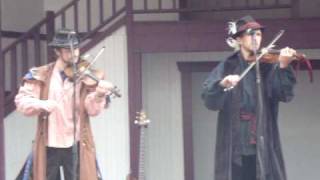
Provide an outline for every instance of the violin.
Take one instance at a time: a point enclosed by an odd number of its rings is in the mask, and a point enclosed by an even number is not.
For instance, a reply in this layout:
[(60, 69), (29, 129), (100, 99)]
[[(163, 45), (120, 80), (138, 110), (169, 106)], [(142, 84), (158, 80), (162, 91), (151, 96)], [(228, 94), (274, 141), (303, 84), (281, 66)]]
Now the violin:
[[(273, 49), (269, 49), (268, 51), (267, 49), (267, 52), (263, 54), (262, 59), (259, 61), (266, 63), (275, 63), (279, 62), (280, 50)], [(307, 59), (306, 58), (305, 54), (296, 52), (293, 56), (295, 59), (293, 60), (299, 60), (303, 61)], [(261, 54), (264, 50), (262, 49), (258, 54), (260, 53)]]
[[(270, 63), (272, 64), (277, 63), (279, 62), (280, 50), (274, 49), (270, 49), (266, 51), (265, 53), (263, 48), (262, 50), (258, 52), (258, 55), (264, 53), (261, 58), (260, 61), (260, 62), (265, 63)], [(293, 54), (294, 60), (297, 60), (298, 62), (298, 63), (295, 69), (298, 70), (300, 66), (300, 62), (305, 63), (307, 67), (309, 74), (310, 82), (313, 82), (313, 78), (312, 67), (311, 62), (307, 59), (305, 54), (297, 52)]]
[[(91, 65), (87, 60), (81, 59), (76, 63), (76, 72), (75, 74), (73, 68), (74, 70), (73, 64), (70, 64), (65, 67), (64, 72), (67, 77), (71, 80), (78, 79), (86, 85), (89, 86), (96, 86), (99, 82), (99, 81), (103, 79), (103, 74), (104, 74), (101, 70), (95, 69), (90, 66)], [(120, 97), (122, 96), (119, 91), (119, 90), (116, 86), (112, 89), (111, 90), (111, 94), (115, 95), (116, 97)]]

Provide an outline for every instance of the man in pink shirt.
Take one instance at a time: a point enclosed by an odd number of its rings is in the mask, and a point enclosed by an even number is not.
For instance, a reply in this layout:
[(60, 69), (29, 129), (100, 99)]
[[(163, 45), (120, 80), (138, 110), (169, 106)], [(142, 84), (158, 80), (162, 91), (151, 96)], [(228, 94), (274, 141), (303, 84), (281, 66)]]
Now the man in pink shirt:
[[(79, 61), (79, 40), (72, 30), (62, 29), (57, 32), (49, 46), (53, 47), (57, 58), (55, 62), (39, 67), (33, 68), (24, 76), (22, 85), (15, 99), (17, 110), (27, 116), (38, 116), (38, 125), (36, 137), (33, 150), (32, 171), (32, 176), (34, 180), (56, 180), (60, 179), (60, 167), (63, 168), (64, 179), (69, 180), (73, 179), (88, 180), (94, 180), (98, 179), (95, 155), (95, 148), (90, 125), (89, 116), (95, 116), (99, 114), (109, 102), (109, 95), (111, 95), (114, 88), (113, 84), (105, 80), (100, 80), (94, 87), (88, 86), (80, 81), (76, 81), (76, 108), (73, 107), (73, 102), (74, 85), (71, 79), (66, 76), (64, 69), (75, 61)], [(77, 164), (77, 178), (73, 178), (73, 152), (72, 147), (77, 146), (79, 160)], [(72, 113), (75, 111), (75, 119)]]

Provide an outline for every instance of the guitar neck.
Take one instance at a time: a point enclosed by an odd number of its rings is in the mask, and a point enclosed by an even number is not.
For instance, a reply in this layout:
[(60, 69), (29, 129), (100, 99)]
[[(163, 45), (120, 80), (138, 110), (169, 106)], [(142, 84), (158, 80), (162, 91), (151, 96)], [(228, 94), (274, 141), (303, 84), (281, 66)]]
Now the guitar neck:
[(145, 180), (145, 163), (144, 165), (145, 157), (145, 128), (146, 127), (142, 126), (140, 128), (140, 138), (139, 155), (139, 175), (138, 180)]

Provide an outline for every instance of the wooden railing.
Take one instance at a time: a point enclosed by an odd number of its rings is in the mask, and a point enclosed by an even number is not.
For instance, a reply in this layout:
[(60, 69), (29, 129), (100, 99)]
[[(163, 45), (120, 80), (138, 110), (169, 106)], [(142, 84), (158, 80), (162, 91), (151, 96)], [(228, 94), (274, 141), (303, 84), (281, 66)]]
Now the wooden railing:
[[(104, 6), (106, 0), (74, 0), (55, 13), (51, 11), (48, 11), (45, 18), (40, 21), (15, 41), (11, 44), (3, 49), (0, 54), (0, 66), (4, 70), (0, 70), (1, 76), (5, 81), (1, 82), (0, 95), (4, 95), (3, 103), (5, 108), (5, 114), (9, 113), (15, 108), (14, 105), (13, 100), (17, 92), (22, 77), (31, 67), (45, 64), (53, 60), (53, 50), (46, 45), (53, 37), (55, 30), (63, 27), (73, 29), (78, 32), (79, 32), (81, 41), (86, 42), (82, 44), (82, 50), (87, 50), (94, 45), (89, 41), (100, 33), (102, 33), (112, 29), (112, 25), (119, 21), (119, 17), (123, 16), (125, 12), (125, 5), (117, 5), (116, 0), (111, 0), (111, 6), (109, 1), (109, 6)], [(91, 5), (94, 3), (99, 3), (98, 16), (95, 16)], [(83, 11), (79, 11), (79, 6), (83, 5)], [(107, 16), (105, 12), (111, 12)], [(80, 24), (80, 22), (85, 22), (85, 24)]]
[(283, 3), (277, 0), (268, 4), (266, 0), (259, 0), (252, 4), (252, 1), (246, 0), (242, 1), (242, 3), (236, 0), (164, 0), (133, 0), (134, 4), (140, 4), (133, 9), (133, 13), (137, 14), (160, 13), (174, 13), (193, 12), (191, 13), (199, 12), (197, 13), (206, 12), (218, 12), (227, 11), (250, 10), (255, 10), (272, 9), (291, 8), (295, 5), (297, 0), (291, 0), (287, 3)]

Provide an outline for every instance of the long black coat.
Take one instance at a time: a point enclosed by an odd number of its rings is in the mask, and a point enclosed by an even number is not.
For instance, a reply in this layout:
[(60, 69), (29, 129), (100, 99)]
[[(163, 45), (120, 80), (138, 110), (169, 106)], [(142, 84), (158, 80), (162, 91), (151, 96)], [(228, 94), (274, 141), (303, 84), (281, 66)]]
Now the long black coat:
[[(222, 87), (218, 84), (226, 75), (233, 74), (239, 74), (243, 71), (240, 67), (240, 61), (244, 61), (240, 57), (239, 52), (233, 54), (225, 60), (220, 63), (211, 73), (203, 85), (203, 90), (202, 97), (207, 108), (211, 110), (215, 110), (219, 111), (218, 119), (215, 162), (215, 180), (232, 180), (232, 163), (241, 165), (240, 130), (240, 120), (239, 118), (242, 86), (242, 80), (232, 91), (224, 92)], [(278, 64), (261, 64), (261, 68), (263, 99), (264, 104), (263, 111), (263, 118), (258, 122), (257, 131), (257, 180), (286, 180), (286, 175), (279, 135), (279, 130), (277, 121), (279, 102), (289, 102), (293, 97), (293, 88), (296, 81), (291, 67), (281, 69)]]

